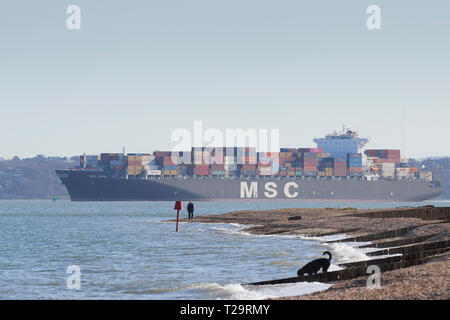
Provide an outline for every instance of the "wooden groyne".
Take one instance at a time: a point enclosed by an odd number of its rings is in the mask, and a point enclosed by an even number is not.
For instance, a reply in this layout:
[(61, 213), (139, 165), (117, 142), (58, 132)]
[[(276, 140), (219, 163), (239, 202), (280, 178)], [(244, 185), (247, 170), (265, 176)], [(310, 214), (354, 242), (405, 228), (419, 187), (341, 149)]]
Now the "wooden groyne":
[(449, 251), (450, 251), (450, 241), (440, 241), (415, 245), (415, 246), (392, 248), (390, 254), (398, 253), (402, 255), (373, 259), (364, 261), (339, 264), (346, 269), (324, 273), (320, 273), (315, 276), (306, 276), (286, 278), (259, 282), (249, 283), (246, 285), (269, 285), (317, 281), (326, 283), (357, 278), (357, 277), (370, 275), (367, 271), (367, 267), (374, 265), (379, 267), (381, 272), (384, 272), (426, 263), (430, 257)]
[(449, 249), (450, 245), (450, 239), (445, 241), (441, 241), (426, 243), (422, 243), (405, 246), (402, 246), (374, 251), (365, 254), (369, 256), (374, 256), (392, 254), (402, 254), (404, 255), (429, 251), (432, 250)]
[(432, 234), (423, 236), (415, 237), (411, 238), (394, 240), (390, 241), (372, 243), (367, 245), (358, 246), (358, 248), (367, 248), (371, 247), (378, 248), (384, 248), (400, 246), (411, 244), (420, 243), (439, 235), (437, 232), (436, 234)]
[(386, 231), (378, 233), (371, 234), (360, 236), (347, 238), (335, 241), (329, 241), (325, 243), (347, 242), (366, 242), (379, 240), (391, 238), (400, 237), (418, 227), (419, 226), (413, 226), (409, 227)]
[[(226, 213), (219, 215), (200, 216), (196, 218), (196, 222), (228, 223), (237, 223), (251, 225), (245, 229), (249, 233), (259, 235), (279, 235), (284, 234), (296, 236), (300, 235), (314, 237), (318, 237), (330, 235), (350, 235), (346, 238), (327, 242), (332, 243), (359, 242), (355, 245), (361, 248), (374, 248), (374, 252), (366, 253), (370, 260), (339, 264), (345, 269), (312, 276), (295, 277), (250, 283), (250, 285), (264, 285), (290, 283), (309, 281), (331, 282), (355, 278), (362, 276), (368, 277), (367, 266), (374, 265), (379, 267), (381, 272), (423, 264), (435, 258), (435, 256), (450, 251), (450, 207), (441, 207), (425, 206), (416, 208), (403, 208), (372, 210), (359, 210), (351, 208), (340, 209), (332, 208), (299, 208), (268, 210), (246, 210)], [(360, 242), (372, 242), (369, 245)], [(379, 255), (389, 255), (383, 257)]]
[(425, 220), (441, 220), (450, 221), (450, 207), (442, 207), (424, 206), (424, 207), (400, 209), (386, 210), (358, 213), (351, 214), (352, 217), (382, 218), (419, 218)]

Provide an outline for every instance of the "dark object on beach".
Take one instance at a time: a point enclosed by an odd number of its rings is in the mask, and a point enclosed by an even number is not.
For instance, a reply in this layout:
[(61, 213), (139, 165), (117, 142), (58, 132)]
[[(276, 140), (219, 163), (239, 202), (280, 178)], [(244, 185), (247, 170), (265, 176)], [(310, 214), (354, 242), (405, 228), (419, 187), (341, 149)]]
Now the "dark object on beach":
[(422, 206), (422, 208), (433, 208), (436, 206), (432, 205), (426, 205)]
[(296, 272), (299, 277), (304, 275), (306, 272), (306, 274), (315, 276), (320, 269), (322, 269), (325, 274), (330, 266), (330, 262), (332, 258), (331, 252), (325, 251), (323, 255), (327, 254), (329, 255), (329, 259), (323, 258), (314, 260), (305, 265), (300, 269)]
[(294, 217), (289, 217), (288, 220), (300, 220), (303, 218), (300, 216), (292, 216)]
[(188, 217), (189, 219), (193, 219), (194, 207), (193, 202), (192, 204), (191, 200), (187, 206), (188, 215), (189, 215)]

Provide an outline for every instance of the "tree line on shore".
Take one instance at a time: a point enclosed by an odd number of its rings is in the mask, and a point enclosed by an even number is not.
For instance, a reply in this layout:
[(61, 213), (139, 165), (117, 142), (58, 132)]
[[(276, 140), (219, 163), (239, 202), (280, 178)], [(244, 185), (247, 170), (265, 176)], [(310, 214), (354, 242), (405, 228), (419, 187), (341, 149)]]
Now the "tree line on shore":
[[(21, 159), (17, 157), (7, 160), (0, 160), (0, 199), (37, 199), (60, 198), (69, 198), (66, 188), (61, 183), (55, 172), (56, 169), (62, 169), (74, 167), (78, 162), (78, 157), (47, 157), (40, 155), (35, 157)], [(442, 170), (442, 181), (444, 188), (442, 199), (450, 199), (450, 157), (436, 159), (431, 158), (415, 163), (420, 167), (423, 165), (430, 170), (435, 170), (439, 168)]]

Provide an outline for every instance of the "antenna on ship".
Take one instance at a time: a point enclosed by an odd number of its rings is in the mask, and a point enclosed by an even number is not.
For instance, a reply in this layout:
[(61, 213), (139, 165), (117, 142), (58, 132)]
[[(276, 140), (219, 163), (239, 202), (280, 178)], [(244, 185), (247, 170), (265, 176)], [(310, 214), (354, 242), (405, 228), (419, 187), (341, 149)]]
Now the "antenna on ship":
[(405, 146), (405, 120), (404, 122), (405, 114), (405, 108), (403, 104), (402, 106), (402, 152), (404, 157), (406, 157)]

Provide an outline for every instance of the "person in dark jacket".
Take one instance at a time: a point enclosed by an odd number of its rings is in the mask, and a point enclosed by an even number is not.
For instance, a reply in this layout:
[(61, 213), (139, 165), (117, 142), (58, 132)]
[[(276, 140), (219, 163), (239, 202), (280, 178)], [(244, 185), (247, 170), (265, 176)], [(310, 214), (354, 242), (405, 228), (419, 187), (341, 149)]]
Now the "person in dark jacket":
[(188, 218), (191, 219), (193, 219), (194, 207), (193, 202), (192, 204), (191, 200), (187, 206), (187, 209), (189, 216)]

